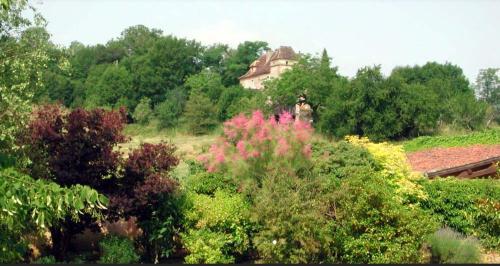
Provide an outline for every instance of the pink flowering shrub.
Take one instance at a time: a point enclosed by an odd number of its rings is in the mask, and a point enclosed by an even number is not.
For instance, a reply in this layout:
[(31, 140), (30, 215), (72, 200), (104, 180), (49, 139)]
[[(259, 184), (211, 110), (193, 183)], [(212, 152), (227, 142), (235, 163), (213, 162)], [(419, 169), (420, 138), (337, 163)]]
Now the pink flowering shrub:
[(302, 169), (306, 169), (310, 162), (311, 150), (310, 142), (313, 130), (310, 124), (302, 121), (294, 121), (289, 113), (282, 113), (278, 122), (272, 117), (266, 120), (261, 111), (256, 109), (250, 117), (241, 114), (224, 123), (224, 133), (210, 148), (208, 153), (200, 156), (199, 160), (203, 163), (209, 172), (227, 172), (237, 178), (251, 178), (259, 180), (270, 171), (278, 171), (293, 175), (297, 174)]

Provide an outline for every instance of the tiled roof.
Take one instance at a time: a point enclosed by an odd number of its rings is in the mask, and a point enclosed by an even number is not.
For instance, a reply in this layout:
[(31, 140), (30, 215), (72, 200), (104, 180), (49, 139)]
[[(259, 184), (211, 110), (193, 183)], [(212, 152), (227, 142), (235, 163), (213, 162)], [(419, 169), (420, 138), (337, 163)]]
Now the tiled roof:
[(268, 52), (262, 55), (250, 65), (250, 68), (247, 73), (238, 78), (243, 79), (257, 76), (270, 73), (270, 65), (271, 61), (280, 59), (291, 60), (296, 60), (296, 55), (294, 51), (291, 47), (287, 46), (281, 46), (281, 47), (272, 52)]

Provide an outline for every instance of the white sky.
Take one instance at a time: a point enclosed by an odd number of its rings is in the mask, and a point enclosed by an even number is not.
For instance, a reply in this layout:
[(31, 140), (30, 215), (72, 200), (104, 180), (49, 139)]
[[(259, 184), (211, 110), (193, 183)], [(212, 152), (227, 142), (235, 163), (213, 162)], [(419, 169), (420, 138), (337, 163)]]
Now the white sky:
[(394, 66), (422, 64), (428, 61), (449, 62), (461, 66), (467, 76), (472, 82), (481, 68), (500, 67), (500, 1), (492, 0), (449, 1), (441, 0), (432, 1), (428, 0), (370, 1), (359, 0), (343, 1), (255, 0), (251, 1), (235, 0), (187, 0), (181, 1), (163, 0), (33, 0), (35, 5), (48, 21), (48, 29), (55, 43), (67, 46), (75, 39), (85, 44), (105, 43), (112, 38), (117, 38), (126, 27), (139, 24), (160, 29), (165, 33), (200, 41), (204, 44), (219, 42), (234, 46), (246, 40), (266, 40), (273, 49), (281, 45), (290, 45), (297, 51), (315, 54), (326, 48), (341, 74), (353, 76), (360, 67), (381, 63), (383, 72), (388, 74)]

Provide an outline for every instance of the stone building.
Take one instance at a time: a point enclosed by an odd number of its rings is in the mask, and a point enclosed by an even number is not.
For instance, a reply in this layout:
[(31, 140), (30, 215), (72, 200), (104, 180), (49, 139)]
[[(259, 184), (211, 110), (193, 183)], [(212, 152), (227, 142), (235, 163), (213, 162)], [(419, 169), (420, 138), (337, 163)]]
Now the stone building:
[(248, 72), (239, 78), (241, 84), (244, 88), (255, 89), (263, 89), (263, 81), (267, 80), (267, 79), (279, 77), (286, 70), (291, 68), (293, 64), (297, 63), (297, 55), (291, 47), (287, 46), (282, 46), (274, 51), (270, 51), (266, 53), (261, 56), (251, 64)]

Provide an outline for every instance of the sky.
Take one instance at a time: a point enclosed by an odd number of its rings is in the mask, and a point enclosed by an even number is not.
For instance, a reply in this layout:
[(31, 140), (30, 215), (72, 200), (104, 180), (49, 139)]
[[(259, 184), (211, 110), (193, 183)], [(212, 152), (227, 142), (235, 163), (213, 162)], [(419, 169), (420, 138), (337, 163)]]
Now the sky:
[(432, 60), (441, 63), (449, 62), (460, 66), (470, 81), (474, 81), (480, 69), (491, 67), (500, 68), (500, 0), (417, 0), (374, 0), (370, 1), (358, 0), (344, 1), (322, 0), (252, 0), (185, 0), (181, 1), (165, 0), (32, 0), (34, 5), (48, 21), (48, 28), (54, 43), (67, 46), (74, 40), (90, 45), (106, 42), (111, 39), (119, 37), (121, 32), (127, 27), (140, 24), (153, 28), (161, 29), (165, 34), (172, 34), (178, 37), (199, 40), (202, 44), (223, 43), (236, 47), (240, 42), (258, 40), (267, 41), (271, 48), (290, 45), (296, 52), (319, 54), (325, 48), (342, 75), (353, 77), (359, 68), (381, 64), (383, 73), (388, 75), (395, 66), (422, 64)]

